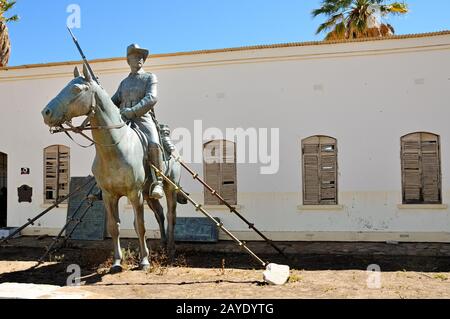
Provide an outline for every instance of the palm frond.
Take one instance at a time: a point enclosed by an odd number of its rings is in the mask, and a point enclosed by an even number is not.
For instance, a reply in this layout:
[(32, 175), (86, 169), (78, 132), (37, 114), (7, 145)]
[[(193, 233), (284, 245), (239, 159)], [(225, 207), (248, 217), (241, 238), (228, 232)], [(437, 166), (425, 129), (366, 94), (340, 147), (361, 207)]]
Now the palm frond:
[(321, 7), (312, 11), (313, 18), (324, 14), (328, 19), (320, 25), (316, 33), (318, 34), (322, 32), (332, 30), (326, 35), (325, 40), (343, 38), (355, 38), (368, 37), (389, 36), (394, 34), (394, 29), (391, 25), (381, 23), (381, 17), (390, 14), (404, 14), (408, 12), (408, 5), (404, 2), (394, 2), (386, 4), (387, 0), (322, 0)]
[(325, 31), (327, 31), (331, 29), (336, 25), (344, 21), (344, 15), (342, 14), (336, 14), (331, 17), (326, 21), (320, 25), (316, 32), (316, 34), (319, 34)]
[(403, 3), (395, 2), (389, 5), (390, 9), (390, 13), (403, 14), (408, 13), (409, 10), (407, 4)]
[(323, 0), (321, 4), (321, 7), (312, 11), (312, 17), (316, 17), (320, 15), (324, 15), (329, 16), (337, 14), (337, 13), (345, 11), (351, 4), (352, 0)]
[(13, 8), (16, 3), (16, 1), (6, 0), (0, 0), (0, 21), (11, 22), (20, 20), (18, 15), (13, 15), (13, 16), (8, 18), (6, 17), (5, 16), (5, 12), (6, 13)]
[(14, 15), (10, 17), (5, 19), (5, 22), (15, 22), (19, 20), (20, 19), (18, 15)]
[(16, 1), (9, 1), (5, 0), (3, 1), (2, 2), (2, 11), (5, 12), (6, 12), (12, 8), (16, 3)]

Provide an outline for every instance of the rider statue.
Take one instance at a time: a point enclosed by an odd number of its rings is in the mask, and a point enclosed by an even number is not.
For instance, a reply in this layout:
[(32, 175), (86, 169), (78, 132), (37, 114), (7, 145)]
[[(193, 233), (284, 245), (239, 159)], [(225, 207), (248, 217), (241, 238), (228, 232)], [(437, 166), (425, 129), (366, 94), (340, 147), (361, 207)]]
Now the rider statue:
[[(148, 154), (148, 158), (159, 170), (163, 171), (163, 157), (161, 149), (157, 124), (154, 111), (154, 107), (157, 102), (157, 79), (156, 75), (144, 71), (143, 66), (149, 54), (148, 50), (141, 48), (135, 43), (127, 47), (127, 61), (131, 69), (131, 73), (120, 84), (119, 88), (112, 98), (115, 105), (119, 107), (122, 117), (125, 121), (135, 123), (140, 130), (146, 135), (149, 141)], [(150, 198), (161, 199), (164, 193), (163, 188), (163, 178), (158, 175), (152, 188), (150, 188)]]

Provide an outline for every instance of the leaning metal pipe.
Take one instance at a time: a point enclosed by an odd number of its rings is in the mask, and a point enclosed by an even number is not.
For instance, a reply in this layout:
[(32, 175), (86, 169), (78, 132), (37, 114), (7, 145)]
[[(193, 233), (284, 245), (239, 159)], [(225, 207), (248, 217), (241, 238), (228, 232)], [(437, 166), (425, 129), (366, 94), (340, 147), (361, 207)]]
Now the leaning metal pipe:
[(151, 164), (152, 168), (154, 169), (156, 173), (162, 177), (170, 184), (174, 187), (176, 191), (180, 192), (180, 194), (188, 200), (191, 204), (195, 206), (196, 210), (201, 212), (215, 224), (219, 228), (224, 232), (236, 243), (249, 254), (259, 263), (265, 268), (269, 263), (265, 262), (260, 258), (251, 250), (247, 247), (245, 243), (241, 241), (236, 237), (227, 229), (223, 225), (223, 223), (216, 220), (203, 208), (201, 204), (199, 204), (192, 199), (186, 192), (168, 177), (161, 172), (157, 167)]
[(204, 187), (210, 191), (212, 195), (218, 198), (220, 202), (227, 206), (231, 213), (235, 214), (249, 226), (249, 228), (253, 230), (270, 245), (279, 253), (284, 257), (288, 258), (280, 248), (273, 243), (273, 241), (268, 238), (255, 227), (253, 223), (250, 222), (237, 211), (236, 208), (231, 205), (215, 190), (206, 183), (203, 179), (199, 177), (199, 174), (194, 171), (188, 166), (182, 160), (180, 156), (176, 156), (174, 161), (176, 161), (191, 174), (193, 178), (199, 181)]
[(75, 224), (69, 233), (67, 234), (66, 235), (61, 245), (61, 247), (65, 247), (64, 246), (78, 227), (83, 221), (87, 214), (93, 206), (93, 202), (90, 200), (89, 199), (89, 204), (88, 206), (80, 216), (79, 218), (71, 220), (76, 222), (75, 223)]
[(64, 197), (58, 200), (51, 206), (38, 215), (32, 219), (30, 219), (27, 223), (20, 227), (7, 237), (3, 239), (0, 241), (0, 245), (4, 243), (6, 243), (17, 234), (30, 225), (33, 225), (35, 221), (36, 221), (53, 209), (57, 207), (60, 204), (80, 191), (86, 186), (94, 180), (93, 176), (89, 181), (82, 185), (78, 187), (73, 191)]
[[(88, 197), (93, 190), (96, 185), (96, 183), (94, 183), (88, 191), (85, 199), (81, 201), (74, 213), (69, 219), (60, 231), (51, 244), (47, 249), (43, 256), (38, 260), (38, 265), (42, 264), (45, 258), (52, 252), (53, 248), (54, 247), (55, 247), (62, 235), (66, 230), (70, 223), (75, 220), (75, 217), (79, 210), (88, 198)], [(89, 204), (87, 207), (83, 212), (81, 215), (80, 219), (84, 218), (84, 217), (93, 205), (91, 200)], [(79, 222), (72, 230), (69, 236), (73, 233), (74, 229), (78, 226)]]

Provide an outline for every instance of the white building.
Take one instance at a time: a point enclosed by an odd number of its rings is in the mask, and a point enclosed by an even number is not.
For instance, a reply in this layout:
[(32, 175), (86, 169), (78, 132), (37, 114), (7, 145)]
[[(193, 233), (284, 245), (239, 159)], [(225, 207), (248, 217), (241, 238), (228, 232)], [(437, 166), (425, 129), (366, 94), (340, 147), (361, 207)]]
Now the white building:
[[(371, 40), (334, 43), (298, 43), (157, 55), (150, 56), (145, 69), (158, 75), (159, 83), (158, 119), (173, 129), (187, 128), (194, 138), (200, 119), (203, 130), (214, 127), (224, 132), (227, 128), (268, 129), (269, 140), (277, 135), (271, 128), (279, 128), (279, 170), (275, 151), (271, 164), (257, 163), (237, 164), (236, 180), (221, 179), (229, 188), (231, 199), (237, 183), (236, 204), (242, 214), (274, 240), (353, 241), (403, 241), (450, 242), (450, 108), (450, 31)], [(88, 176), (94, 155), (94, 149), (81, 149), (64, 135), (50, 135), (39, 112), (71, 80), (74, 66), (82, 63), (78, 61), (13, 67), (0, 69), (0, 152), (7, 155), (7, 165), (0, 165), (1, 187), (5, 181), (8, 189), (7, 226), (19, 226), (49, 205), (45, 203), (44, 178), (44, 149), (55, 144), (70, 147), (70, 176)], [(125, 58), (94, 60), (92, 66), (105, 89), (112, 95), (129, 71)], [(66, 207), (61, 206), (24, 231), (25, 235), (55, 234), (66, 222)], [(226, 226), (243, 239), (258, 239), (247, 226), (221, 206), (209, 205), (214, 215), (221, 218)], [(132, 210), (125, 200), (121, 200), (122, 237), (135, 236)], [(185, 173), (182, 185), (197, 200), (204, 202), (203, 188)], [(32, 203), (18, 203), (17, 187), (28, 185), (33, 188)], [(153, 214), (146, 214), (149, 237), (158, 237), (157, 225)], [(178, 216), (200, 216), (188, 205), (179, 205)], [(185, 156), (188, 161), (201, 154), (201, 144)], [(261, 174), (261, 168), (271, 166), (276, 174)], [(203, 173), (203, 164), (195, 163), (191, 167)], [(236, 149), (239, 157), (243, 142), (238, 140)], [(30, 168), (29, 175), (21, 175), (21, 168)], [(276, 151), (275, 143), (269, 145), (269, 150)]]

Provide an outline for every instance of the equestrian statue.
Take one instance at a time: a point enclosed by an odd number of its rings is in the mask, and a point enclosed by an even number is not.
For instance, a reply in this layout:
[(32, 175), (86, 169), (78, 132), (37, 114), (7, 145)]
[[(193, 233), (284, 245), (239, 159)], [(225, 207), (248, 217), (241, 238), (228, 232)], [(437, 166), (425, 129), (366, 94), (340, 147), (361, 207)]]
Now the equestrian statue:
[[(133, 43), (127, 49), (127, 61), (132, 72), (121, 82), (117, 91), (112, 97), (101, 87), (86, 61), (83, 66), (83, 74), (75, 67), (74, 78), (42, 111), (44, 122), (56, 131), (65, 131), (63, 124), (71, 126), (71, 119), (86, 115), (85, 124), (73, 131), (91, 130), (96, 153), (92, 168), (92, 172), (101, 191), (107, 214), (108, 231), (112, 238), (114, 251), (114, 262), (111, 270), (115, 272), (122, 270), (121, 264), (122, 256), (119, 234), (120, 230), (120, 223), (118, 203), (120, 198), (124, 196), (128, 198), (133, 207), (135, 219), (134, 226), (139, 239), (141, 269), (149, 268), (149, 253), (146, 242), (144, 219), (144, 200), (154, 213), (158, 222), (161, 236), (161, 245), (167, 248), (169, 256), (173, 258), (175, 251), (174, 229), (175, 225), (177, 203), (186, 204), (185, 200), (173, 185), (165, 181), (151, 169), (151, 163), (178, 185), (181, 177), (181, 166), (171, 154), (176, 149), (170, 140), (170, 131), (167, 125), (159, 125), (155, 116), (155, 106), (157, 102), (157, 75), (143, 71), (143, 66), (150, 52)], [(167, 203), (167, 234), (165, 228), (165, 216), (159, 200), (165, 195)]]

